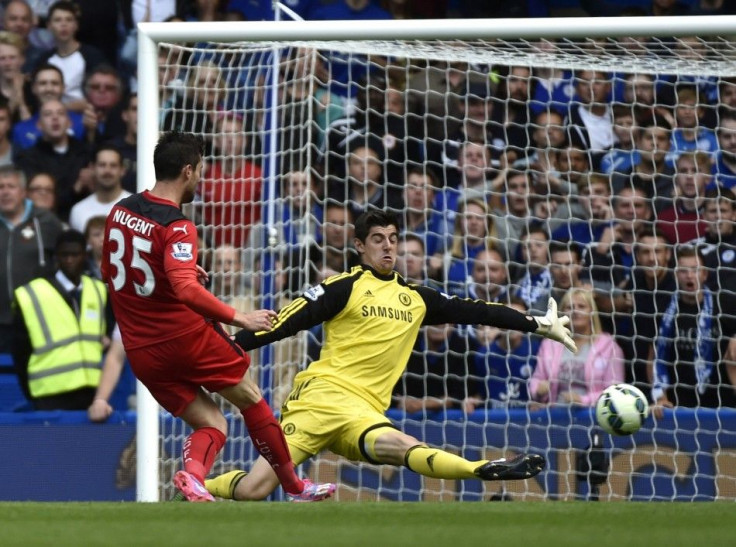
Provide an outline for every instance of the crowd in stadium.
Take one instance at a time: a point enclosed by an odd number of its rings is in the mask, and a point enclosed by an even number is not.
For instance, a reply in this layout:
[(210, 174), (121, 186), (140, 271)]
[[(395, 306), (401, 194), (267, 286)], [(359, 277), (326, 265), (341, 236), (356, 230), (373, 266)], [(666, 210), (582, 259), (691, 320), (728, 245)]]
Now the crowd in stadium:
[[(580, 350), (574, 356), (530, 338), (481, 327), (460, 333), (453, 327), (425, 329), (404, 378), (396, 390), (396, 405), (409, 411), (457, 407), (465, 410), (511, 404), (592, 403), (605, 386), (625, 379), (642, 387), (661, 406), (735, 406), (736, 356), (730, 287), (736, 278), (736, 201), (736, 80), (725, 78), (613, 73), (418, 61), (411, 67), (389, 59), (378, 69), (296, 48), (282, 67), (280, 230), (283, 299), (357, 263), (349, 228), (357, 215), (372, 206), (400, 211), (404, 234), (399, 251), (399, 270), (408, 280), (440, 287), (451, 294), (505, 303), (532, 314), (544, 310), (551, 295), (571, 317)], [(68, 227), (83, 233), (89, 248), (84, 274), (98, 279), (104, 219), (115, 202), (136, 191), (137, 94), (134, 23), (141, 21), (272, 19), (271, 2), (94, 1), (58, 2), (3, 0), (0, 63), (0, 355), (27, 355), (30, 333), (24, 333), (25, 351), (17, 352), (18, 332), (25, 329), (12, 310), (14, 290), (37, 277), (55, 275), (56, 237)], [(265, 125), (264, 71), (253, 67), (267, 58), (251, 55), (239, 65), (223, 55), (188, 56), (174, 48), (159, 50), (163, 129), (181, 129), (207, 135), (209, 162), (193, 212), (202, 226), (202, 264), (213, 273), (212, 292), (235, 306), (253, 307), (242, 286), (226, 286), (240, 269), (258, 270), (258, 253), (247, 253), (262, 242), (263, 159), (259, 135)], [(507, 2), (315, 0), (286, 3), (305, 19), (381, 19), (419, 17), (508, 17), (551, 16), (563, 3), (540, 0), (511, 5)], [(20, 365), (22, 385), (34, 408), (90, 409), (90, 417), (104, 420), (112, 409), (107, 403), (124, 358), (112, 319), (98, 329), (114, 373), (86, 380), (75, 397), (40, 397)], [(625, 10), (616, 3), (580, 2), (580, 14), (605, 15), (725, 14), (734, 9), (726, 1), (631, 1)], [(682, 39), (673, 54), (698, 59), (709, 54), (702, 39)], [(286, 395), (294, 369), (280, 374), (275, 401)], [(310, 105), (319, 104), (313, 126), (304, 123)], [(281, 348), (293, 361), (300, 348)], [(242, 97), (228, 88), (253, 90)], [(645, 39), (628, 44), (646, 49)]]

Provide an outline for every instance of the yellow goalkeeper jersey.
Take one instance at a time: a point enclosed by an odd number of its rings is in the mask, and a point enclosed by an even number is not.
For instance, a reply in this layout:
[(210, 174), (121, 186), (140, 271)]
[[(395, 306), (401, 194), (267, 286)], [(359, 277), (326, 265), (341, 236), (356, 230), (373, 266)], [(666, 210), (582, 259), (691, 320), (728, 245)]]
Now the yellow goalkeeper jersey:
[(389, 407), (393, 387), (401, 376), (410, 355), (421, 325), (452, 323), (485, 324), (531, 332), (537, 327), (536, 322), (505, 306), (449, 296), (428, 287), (408, 284), (396, 271), (384, 276), (364, 264), (344, 274), (338, 274), (311, 288), (280, 311), (273, 330), (254, 333), (243, 330), (236, 335), (236, 341), (246, 350), (254, 349), (312, 327), (324, 322), (324, 338), (320, 356), (295, 378), (295, 385), (318, 376), (366, 400), (377, 410), (383, 412)]

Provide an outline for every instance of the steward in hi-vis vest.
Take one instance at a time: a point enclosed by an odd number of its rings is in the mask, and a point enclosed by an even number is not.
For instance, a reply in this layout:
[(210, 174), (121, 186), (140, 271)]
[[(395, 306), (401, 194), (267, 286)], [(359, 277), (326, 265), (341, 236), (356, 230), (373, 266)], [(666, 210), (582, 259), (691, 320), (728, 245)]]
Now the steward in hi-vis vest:
[(62, 234), (56, 247), (56, 258), (60, 267), (53, 277), (35, 279), (15, 290), (16, 318), (16, 333), (14, 359), (23, 387), (37, 410), (84, 410), (90, 405), (100, 380), (103, 355), (103, 339), (108, 333), (108, 303), (106, 287), (102, 282), (82, 274), (86, 257), (84, 237), (78, 232), (69, 231)]

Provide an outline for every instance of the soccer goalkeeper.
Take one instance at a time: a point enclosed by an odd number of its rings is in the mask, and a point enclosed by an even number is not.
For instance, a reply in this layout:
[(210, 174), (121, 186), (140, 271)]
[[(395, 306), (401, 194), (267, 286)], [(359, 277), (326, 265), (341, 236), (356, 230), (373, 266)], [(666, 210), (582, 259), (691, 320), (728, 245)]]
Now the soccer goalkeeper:
[[(550, 299), (546, 317), (534, 318), (502, 305), (451, 297), (427, 287), (407, 284), (394, 269), (399, 235), (398, 219), (392, 213), (376, 210), (363, 213), (355, 222), (355, 246), (363, 263), (346, 273), (333, 276), (311, 288), (280, 312), (271, 331), (252, 332), (241, 330), (235, 340), (246, 350), (258, 348), (324, 322), (325, 342), (318, 360), (296, 376), (293, 389), (282, 408), (281, 422), (293, 461), (297, 465), (326, 449), (349, 459), (379, 464), (404, 465), (413, 471), (429, 477), (448, 479), (507, 480), (532, 478), (546, 466), (542, 455), (522, 454), (510, 459), (471, 461), (437, 448), (433, 448), (398, 430), (383, 414), (389, 406), (392, 389), (404, 370), (420, 326), (446, 323), (481, 324), (536, 333), (558, 341), (575, 352), (575, 346), (567, 326), (569, 317), (558, 318), (554, 300)], [(261, 456), (249, 472), (232, 471), (206, 481), (206, 487), (214, 496), (239, 500), (256, 500), (265, 498), (279, 485), (278, 479), (266, 460)]]

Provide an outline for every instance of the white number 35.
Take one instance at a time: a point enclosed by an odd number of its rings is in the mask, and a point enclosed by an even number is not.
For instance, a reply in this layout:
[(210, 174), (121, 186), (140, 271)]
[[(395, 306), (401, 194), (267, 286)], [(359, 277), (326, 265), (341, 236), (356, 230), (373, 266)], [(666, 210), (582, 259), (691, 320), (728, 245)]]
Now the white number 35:
[[(152, 241), (136, 236), (132, 237), (132, 258), (129, 266), (142, 272), (145, 278), (144, 283), (140, 284), (133, 282), (135, 293), (141, 296), (150, 296), (153, 292), (155, 288), (155, 278), (152, 270), (150, 266), (141, 255), (141, 253), (150, 254), (152, 246)], [(125, 248), (126, 242), (124, 235), (121, 230), (117, 228), (112, 228), (109, 233), (109, 240), (117, 243), (117, 249), (110, 254), (110, 262), (116, 269), (116, 273), (112, 280), (113, 287), (115, 291), (121, 290), (125, 286), (126, 280), (126, 268), (122, 261), (126, 250)]]

